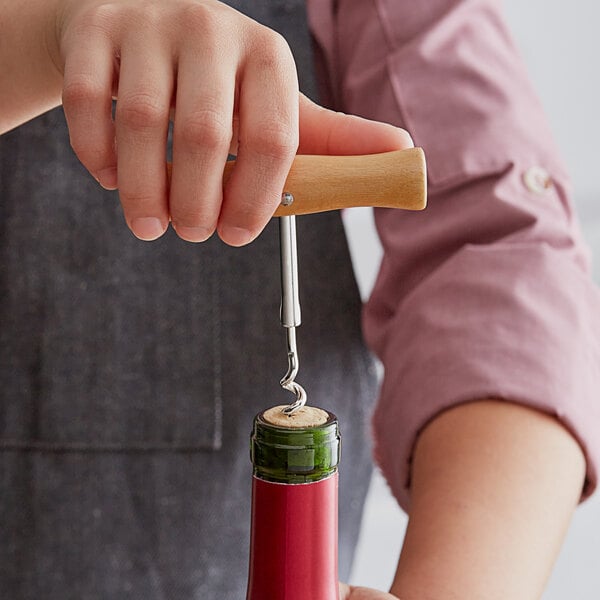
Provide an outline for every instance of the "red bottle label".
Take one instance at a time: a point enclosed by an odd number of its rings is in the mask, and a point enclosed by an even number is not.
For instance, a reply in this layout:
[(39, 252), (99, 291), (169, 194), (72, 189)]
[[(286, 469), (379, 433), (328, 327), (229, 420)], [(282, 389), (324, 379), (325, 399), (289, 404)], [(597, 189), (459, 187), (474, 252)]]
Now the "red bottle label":
[(252, 525), (249, 578), (247, 600), (339, 600), (337, 539), (338, 523), (338, 473), (318, 482), (303, 484), (283, 484), (269, 482), (253, 477)]

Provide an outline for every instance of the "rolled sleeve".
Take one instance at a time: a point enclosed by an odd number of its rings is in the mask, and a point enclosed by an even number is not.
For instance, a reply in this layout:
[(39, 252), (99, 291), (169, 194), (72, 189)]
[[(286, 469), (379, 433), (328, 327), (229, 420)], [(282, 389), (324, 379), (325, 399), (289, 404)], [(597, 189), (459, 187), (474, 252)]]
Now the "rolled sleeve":
[(600, 457), (600, 347), (600, 295), (590, 278), (588, 252), (581, 239), (571, 204), (567, 177), (538, 100), (500, 15), (499, 2), (435, 0), (427, 4), (394, 0), (340, 0), (329, 7), (325, 21), (309, 3), (309, 15), (329, 71), (334, 70), (337, 83), (336, 108), (405, 127), (428, 155), (429, 208), (421, 214), (379, 209), (375, 218), (385, 253), (380, 272), (363, 318), (366, 338), (383, 363), (385, 371), (381, 394), (373, 419), (376, 458), (401, 506), (409, 508), (410, 462), (416, 438), (425, 425), (444, 410), (460, 403), (492, 397), (520, 403), (556, 416), (578, 440), (588, 460), (584, 498), (595, 488)]

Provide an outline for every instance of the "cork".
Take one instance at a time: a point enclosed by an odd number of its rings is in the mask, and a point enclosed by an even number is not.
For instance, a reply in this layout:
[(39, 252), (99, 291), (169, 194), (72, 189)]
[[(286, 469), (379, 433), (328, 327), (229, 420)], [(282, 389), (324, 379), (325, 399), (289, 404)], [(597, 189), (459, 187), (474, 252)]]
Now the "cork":
[(296, 411), (291, 415), (287, 415), (282, 411), (287, 405), (279, 405), (266, 410), (263, 414), (263, 419), (268, 423), (279, 427), (292, 428), (298, 428), (317, 427), (326, 423), (329, 417), (328, 413), (320, 408), (305, 406)]

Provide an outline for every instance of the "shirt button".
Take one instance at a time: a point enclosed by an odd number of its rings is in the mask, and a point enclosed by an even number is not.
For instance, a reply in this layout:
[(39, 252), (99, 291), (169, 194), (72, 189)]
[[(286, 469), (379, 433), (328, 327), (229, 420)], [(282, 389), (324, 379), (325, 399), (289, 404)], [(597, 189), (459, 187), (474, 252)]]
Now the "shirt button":
[(525, 185), (529, 191), (539, 195), (543, 194), (553, 187), (553, 182), (551, 177), (547, 171), (543, 167), (537, 166), (532, 166), (523, 173), (523, 180)]

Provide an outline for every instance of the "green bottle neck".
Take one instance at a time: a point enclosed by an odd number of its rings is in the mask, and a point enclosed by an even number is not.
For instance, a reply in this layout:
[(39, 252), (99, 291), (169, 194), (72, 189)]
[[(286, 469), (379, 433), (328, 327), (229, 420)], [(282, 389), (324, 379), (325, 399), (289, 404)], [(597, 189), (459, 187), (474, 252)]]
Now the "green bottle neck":
[(334, 414), (328, 412), (328, 419), (324, 424), (313, 427), (289, 428), (273, 425), (265, 420), (262, 412), (255, 417), (251, 440), (251, 458), (255, 476), (267, 481), (279, 483), (296, 484), (315, 482), (326, 478), (336, 472), (340, 456), (340, 438), (338, 422)]

